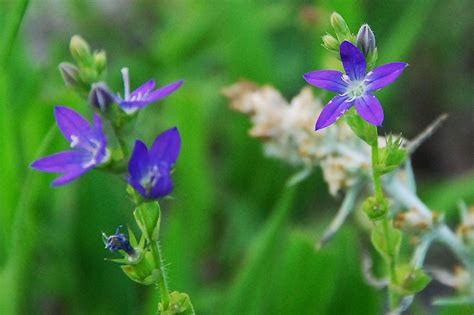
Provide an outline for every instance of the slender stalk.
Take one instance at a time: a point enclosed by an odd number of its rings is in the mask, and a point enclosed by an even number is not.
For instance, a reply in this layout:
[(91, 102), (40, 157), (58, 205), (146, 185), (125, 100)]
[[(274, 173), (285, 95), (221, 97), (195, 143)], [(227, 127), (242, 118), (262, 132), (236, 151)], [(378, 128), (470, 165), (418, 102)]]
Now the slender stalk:
[[(376, 127), (373, 127), (374, 133), (374, 139), (376, 139), (371, 147), (372, 163), (372, 174), (374, 186), (374, 191), (376, 200), (380, 204), (385, 204), (385, 199), (382, 188), (381, 179), (381, 175), (379, 171), (378, 172), (379, 158), (378, 135), (378, 131)], [(389, 226), (390, 222), (387, 214), (381, 221), (383, 232), (383, 234), (387, 248), (388, 260), (387, 264), (388, 264), (390, 279), (390, 283), (392, 284), (397, 282), (396, 267), (396, 262), (395, 258), (394, 249), (392, 245), (392, 240), (390, 239)], [(392, 310), (397, 307), (398, 303), (398, 298), (389, 285), (388, 287), (390, 307)]]
[(152, 241), (151, 244), (151, 250), (154, 257), (155, 264), (156, 268), (160, 270), (159, 276), (158, 278), (157, 285), (160, 291), (161, 301), (164, 311), (168, 308), (170, 303), (170, 299), (166, 277), (166, 273), (165, 269), (163, 265), (163, 258), (160, 246), (159, 247), (158, 242)]

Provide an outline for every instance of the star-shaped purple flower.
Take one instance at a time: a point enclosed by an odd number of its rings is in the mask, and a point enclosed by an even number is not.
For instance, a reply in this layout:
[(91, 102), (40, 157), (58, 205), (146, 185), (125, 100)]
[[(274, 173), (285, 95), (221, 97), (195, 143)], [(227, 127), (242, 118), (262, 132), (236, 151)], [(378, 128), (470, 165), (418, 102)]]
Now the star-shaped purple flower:
[(146, 199), (155, 199), (166, 196), (172, 192), (173, 188), (173, 183), (171, 177), (171, 170), (178, 157), (180, 151), (181, 141), (178, 129), (174, 127), (162, 133), (157, 137), (149, 151), (144, 143), (139, 140), (136, 140), (134, 148), (128, 167), (130, 175), (128, 179), (130, 185)]
[(176, 90), (181, 87), (185, 80), (179, 80), (158, 89), (154, 90), (156, 84), (155, 80), (150, 80), (146, 82), (132, 92), (130, 92), (129, 75), (128, 68), (124, 68), (121, 70), (122, 74), (124, 83), (124, 97), (123, 99), (118, 95), (116, 101), (125, 112), (130, 115), (134, 113), (138, 110), (146, 106), (151, 103), (159, 100), (167, 96), (172, 93)]
[(381, 125), (384, 119), (384, 114), (383, 109), (379, 101), (371, 92), (379, 90), (393, 82), (399, 77), (408, 64), (403, 62), (397, 62), (385, 64), (375, 68), (366, 74), (366, 61), (363, 54), (358, 48), (348, 41), (344, 41), (340, 46), (340, 55), (346, 74), (333, 70), (323, 70), (315, 71), (305, 74), (304, 78), (308, 83), (317, 87), (338, 93), (327, 105), (322, 111), (316, 123), (315, 129), (318, 130), (326, 127), (332, 124), (338, 119), (351, 107), (355, 104), (355, 107), (360, 116), (369, 123), (377, 126)]
[(107, 147), (107, 140), (102, 127), (102, 121), (100, 117), (96, 112), (94, 115), (94, 124), (93, 126), (78, 113), (69, 108), (61, 106), (56, 106), (54, 112), (57, 124), (62, 133), (69, 142), (72, 150), (64, 151), (39, 159), (32, 163), (31, 167), (37, 170), (47, 172), (58, 172), (64, 174), (52, 182), (53, 187), (66, 184), (79, 177), (96, 166), (106, 163), (110, 157), (110, 153)]

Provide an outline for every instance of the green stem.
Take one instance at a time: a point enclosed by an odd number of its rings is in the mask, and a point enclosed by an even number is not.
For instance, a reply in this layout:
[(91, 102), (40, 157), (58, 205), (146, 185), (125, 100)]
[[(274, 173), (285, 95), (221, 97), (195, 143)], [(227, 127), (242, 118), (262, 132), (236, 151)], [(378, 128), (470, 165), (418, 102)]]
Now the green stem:
[(166, 279), (166, 275), (165, 269), (163, 265), (163, 261), (161, 249), (157, 242), (151, 240), (151, 249), (154, 259), (155, 263), (155, 267), (160, 270), (158, 279), (157, 284), (160, 291), (161, 299), (162, 306), (164, 310), (168, 309), (170, 302), (170, 298)]
[[(379, 160), (378, 133), (377, 127), (373, 127), (373, 136), (375, 140), (373, 145), (371, 146), (372, 164), (372, 172), (374, 187), (375, 197), (378, 203), (382, 204), (386, 203), (384, 194), (382, 188), (381, 179), (381, 175), (378, 170)], [(385, 215), (381, 222), (382, 226), (384, 239), (387, 246), (388, 262), (387, 262), (389, 270), (390, 280), (390, 284), (397, 283), (396, 268), (396, 261), (394, 251), (390, 237), (389, 228), (389, 220), (388, 215)], [(389, 292), (390, 308), (393, 309), (397, 307), (398, 303), (398, 297), (396, 293), (394, 293), (390, 285), (388, 288)]]

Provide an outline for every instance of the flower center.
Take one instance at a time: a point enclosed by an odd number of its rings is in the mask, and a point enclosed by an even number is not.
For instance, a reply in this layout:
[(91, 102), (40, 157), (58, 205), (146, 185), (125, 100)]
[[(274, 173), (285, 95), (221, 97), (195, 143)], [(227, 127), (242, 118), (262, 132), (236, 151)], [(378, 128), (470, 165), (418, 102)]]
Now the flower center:
[(365, 80), (356, 80), (352, 81), (347, 75), (343, 75), (342, 79), (346, 82), (348, 83), (347, 89), (345, 93), (342, 95), (346, 95), (349, 97), (348, 101), (352, 101), (364, 95), (366, 91), (366, 87)]
[(140, 182), (140, 183), (145, 190), (149, 193), (156, 184), (161, 175), (158, 166), (154, 165), (155, 166), (152, 166), (147, 175), (142, 178)]

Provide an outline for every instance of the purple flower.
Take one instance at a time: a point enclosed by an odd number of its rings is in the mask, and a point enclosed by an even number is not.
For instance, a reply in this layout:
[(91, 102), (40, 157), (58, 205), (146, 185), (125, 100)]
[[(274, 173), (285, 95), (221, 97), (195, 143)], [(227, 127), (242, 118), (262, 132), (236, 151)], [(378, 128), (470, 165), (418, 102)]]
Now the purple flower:
[(72, 150), (65, 151), (48, 156), (35, 161), (30, 166), (35, 169), (46, 172), (58, 172), (64, 174), (52, 182), (53, 187), (66, 184), (72, 181), (96, 166), (106, 163), (110, 157), (110, 153), (107, 147), (107, 140), (103, 131), (101, 118), (98, 114), (94, 113), (94, 126), (92, 126), (78, 113), (71, 109), (61, 106), (55, 106), (55, 116), (58, 127), (69, 142)]
[(181, 142), (178, 129), (175, 127), (164, 132), (157, 137), (149, 151), (144, 143), (139, 140), (136, 141), (134, 148), (128, 167), (130, 175), (128, 180), (130, 185), (146, 199), (155, 199), (166, 196), (172, 192), (173, 188), (173, 184), (170, 172), (179, 155)]
[(153, 102), (157, 101), (167, 96), (179, 88), (183, 84), (184, 80), (179, 80), (158, 89), (154, 90), (156, 84), (155, 80), (150, 80), (146, 82), (139, 87), (137, 89), (130, 93), (129, 77), (128, 68), (122, 68), (122, 73), (124, 84), (124, 96), (123, 100), (119, 95), (116, 101), (125, 112), (130, 115), (131, 114)]
[(348, 41), (344, 41), (340, 46), (340, 55), (346, 74), (333, 70), (321, 70), (308, 73), (304, 75), (304, 79), (310, 84), (314, 86), (338, 93), (327, 105), (321, 113), (316, 123), (315, 130), (324, 128), (332, 124), (346, 112), (353, 104), (361, 117), (371, 124), (378, 126), (382, 124), (384, 117), (383, 110), (379, 101), (372, 93), (388, 85), (396, 80), (401, 74), (408, 64), (403, 62), (399, 62), (389, 63), (375, 68), (366, 74), (366, 61), (363, 54), (358, 48)]
[(115, 234), (108, 236), (104, 234), (106, 233), (102, 233), (102, 237), (105, 245), (105, 248), (111, 251), (111, 252), (115, 252), (119, 250), (123, 250), (124, 251), (130, 256), (135, 256), (136, 252), (132, 246), (131, 246), (130, 242), (127, 238), (123, 233), (120, 233), (120, 230), (121, 226), (119, 226), (116, 230)]

